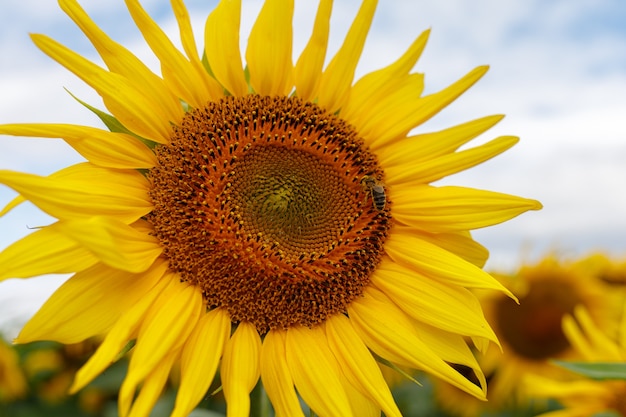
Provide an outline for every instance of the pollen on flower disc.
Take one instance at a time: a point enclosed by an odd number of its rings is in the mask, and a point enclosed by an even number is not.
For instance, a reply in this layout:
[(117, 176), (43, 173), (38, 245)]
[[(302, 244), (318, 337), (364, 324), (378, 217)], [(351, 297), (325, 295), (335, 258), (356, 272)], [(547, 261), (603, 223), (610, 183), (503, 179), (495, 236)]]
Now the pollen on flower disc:
[(382, 254), (382, 247), (390, 225), (389, 204), (381, 211), (374, 208), (369, 191), (363, 186), (364, 175), (381, 179), (383, 175), (375, 158), (351, 126), (315, 105), (295, 98), (250, 95), (243, 97), (228, 97), (186, 114), (180, 126), (174, 128), (171, 143), (157, 147), (158, 164), (149, 174), (154, 209), (148, 217), (163, 247), (171, 269), (179, 273), (183, 280), (201, 289), (208, 306), (227, 308), (234, 322), (245, 321), (253, 323), (262, 334), (272, 328), (287, 328), (294, 325), (312, 326), (323, 321), (330, 315), (344, 312), (348, 304), (361, 293)]

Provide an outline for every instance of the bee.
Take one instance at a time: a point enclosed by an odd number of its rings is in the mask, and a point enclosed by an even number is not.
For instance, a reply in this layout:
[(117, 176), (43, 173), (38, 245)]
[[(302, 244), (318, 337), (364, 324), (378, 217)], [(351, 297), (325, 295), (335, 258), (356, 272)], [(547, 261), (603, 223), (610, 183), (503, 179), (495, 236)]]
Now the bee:
[(362, 178), (361, 182), (364, 188), (370, 193), (373, 203), (374, 208), (379, 211), (384, 210), (386, 203), (386, 196), (384, 186), (382, 183), (372, 176), (367, 175)]

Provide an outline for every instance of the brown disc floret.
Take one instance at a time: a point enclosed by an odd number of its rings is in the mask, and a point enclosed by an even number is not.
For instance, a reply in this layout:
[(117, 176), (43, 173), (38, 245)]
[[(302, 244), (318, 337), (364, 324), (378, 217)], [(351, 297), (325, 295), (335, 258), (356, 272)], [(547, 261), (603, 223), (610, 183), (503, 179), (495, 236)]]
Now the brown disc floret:
[(315, 105), (295, 98), (250, 95), (243, 97), (228, 97), (187, 113), (180, 126), (175, 127), (170, 144), (157, 146), (158, 165), (149, 172), (154, 209), (148, 217), (163, 248), (171, 269), (179, 273), (182, 279), (200, 288), (209, 308), (222, 307), (228, 310), (234, 322), (245, 321), (253, 323), (262, 334), (272, 328), (284, 329), (294, 325), (312, 326), (323, 321), (330, 315), (344, 312), (348, 304), (361, 293), (382, 254), (384, 241), (390, 226), (389, 205), (378, 211), (362, 181), (365, 176), (382, 179), (383, 174), (375, 158), (351, 126)]

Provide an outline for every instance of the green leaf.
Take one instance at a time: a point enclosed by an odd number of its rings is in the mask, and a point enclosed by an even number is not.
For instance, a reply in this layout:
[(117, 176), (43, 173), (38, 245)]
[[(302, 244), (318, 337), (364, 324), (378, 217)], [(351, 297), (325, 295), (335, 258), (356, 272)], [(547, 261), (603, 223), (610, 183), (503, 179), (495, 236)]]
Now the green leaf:
[(611, 363), (597, 362), (591, 363), (558, 361), (554, 361), (555, 364), (566, 369), (594, 380), (626, 380), (626, 363)]

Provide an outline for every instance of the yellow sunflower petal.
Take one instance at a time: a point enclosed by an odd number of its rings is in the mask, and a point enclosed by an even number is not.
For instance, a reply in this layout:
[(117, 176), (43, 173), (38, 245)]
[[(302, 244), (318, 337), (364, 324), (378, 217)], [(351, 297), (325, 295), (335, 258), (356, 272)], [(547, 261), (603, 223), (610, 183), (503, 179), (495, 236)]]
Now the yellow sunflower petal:
[[(445, 177), (459, 172), (484, 162), (509, 149), (520, 140), (516, 137), (508, 136), (503, 136), (480, 146), (454, 153), (448, 154), (415, 164), (415, 160), (405, 165), (398, 165), (386, 166), (385, 171), (388, 179), (387, 184), (390, 186), (408, 183), (430, 183)], [(395, 147), (397, 152), (402, 153), (407, 153), (406, 149), (399, 145), (405, 141), (389, 145)]]
[(258, 94), (271, 96), (276, 95), (288, 96), (293, 87), (292, 42), (293, 33), (292, 25), (294, 4), (293, 0), (266, 0), (250, 33), (246, 53), (246, 59), (249, 70), (251, 88)]
[(137, 387), (158, 365), (169, 352), (175, 351), (181, 348), (194, 328), (204, 308), (201, 294), (196, 287), (180, 282), (180, 278), (172, 273), (168, 273), (164, 278), (169, 281), (169, 285), (156, 299), (142, 321), (137, 337), (137, 341), (130, 361), (127, 375), (120, 389), (118, 404), (120, 415), (125, 415), (130, 408)]
[(260, 361), (261, 339), (254, 325), (246, 322), (241, 322), (230, 339), (226, 344), (222, 361), (220, 373), (228, 411), (228, 416), (237, 417), (247, 417), (250, 413), (250, 393), (255, 386), (260, 376)]
[(568, 315), (564, 315), (562, 323), (563, 331), (572, 345), (589, 361), (600, 362), (623, 362), (623, 347), (619, 346), (616, 342), (610, 339), (594, 322), (588, 310), (581, 304), (576, 307), (574, 311), (574, 316)]
[(0, 134), (29, 137), (61, 138), (80, 154), (92, 163), (101, 167), (123, 169), (152, 168), (156, 163), (155, 155), (148, 147), (132, 136), (121, 133), (114, 133), (95, 128), (85, 126), (62, 124), (10, 124), (8, 125), (0, 125)]
[(373, 401), (347, 382), (343, 377), (343, 385), (349, 400), (353, 416), (366, 417), (381, 417), (381, 408)]
[(563, 333), (567, 336), (567, 340), (575, 347), (577, 351), (581, 353), (586, 360), (591, 360), (592, 358), (588, 357), (594, 350), (592, 346), (588, 340), (584, 337), (574, 318), (569, 315), (565, 315), (562, 320)]
[(474, 354), (468, 345), (466, 339), (458, 334), (448, 332), (418, 321), (413, 321), (414, 328), (419, 338), (447, 363), (452, 364), (465, 366), (473, 370), (475, 376), (478, 380), (480, 386), (485, 387), (487, 386), (486, 378)]
[(260, 363), (263, 385), (271, 401), (276, 413), (276, 417), (305, 417), (297, 395), (295, 391), (293, 379), (287, 363), (285, 343), (286, 337), (286, 332), (279, 330), (270, 330), (265, 336), (261, 351), (261, 361)]
[(353, 301), (347, 311), (356, 331), (369, 348), (382, 357), (399, 365), (424, 370), (481, 399), (485, 398), (484, 390), (478, 387), (458, 373), (441, 359), (429, 346), (420, 339), (408, 317), (380, 292), (369, 287), (364, 290), (364, 296)]
[(342, 108), (348, 101), (351, 87), (353, 82), (355, 72), (373, 17), (377, 4), (377, 0), (364, 0), (358, 13), (347, 34), (343, 44), (327, 66), (322, 75), (318, 92), (318, 104), (330, 113), (333, 113)]
[(394, 261), (409, 268), (413, 268), (417, 271), (442, 282), (469, 288), (476, 288), (491, 289), (501, 291), (510, 297), (516, 299), (512, 293), (485, 271), (436, 245), (410, 235), (391, 234), (386, 241), (385, 250)]
[(167, 114), (156, 107), (155, 102), (144, 95), (144, 89), (138, 90), (136, 84), (118, 74), (107, 71), (46, 36), (33, 34), (31, 38), (38, 48), (72, 72), (97, 91), (102, 97), (106, 107), (124, 126), (140, 136), (158, 143), (165, 143), (169, 142), (171, 131), (170, 121), (177, 122), (182, 118), (182, 110), (179, 116)]
[(422, 230), (406, 227), (401, 225), (397, 225), (397, 229), (403, 229), (402, 233), (417, 235), (421, 239), (439, 246), (444, 249), (453, 253), (467, 261), (481, 268), (484, 266), (489, 256), (489, 251), (482, 245), (473, 239), (471, 235), (468, 231), (462, 231), (446, 233), (427, 233)]
[(222, 309), (215, 309), (201, 316), (183, 348), (181, 356), (181, 378), (174, 409), (170, 417), (185, 417), (193, 410), (206, 394), (215, 374), (226, 343), (230, 336), (231, 328), (231, 322), (228, 313)]
[[(165, 85), (162, 79), (155, 74), (137, 57), (124, 47), (114, 41), (96, 25), (75, 0), (60, 0), (59, 3), (61, 7), (90, 40), (111, 72), (119, 74), (136, 86), (147, 86), (140, 90), (142, 95), (146, 97), (151, 106), (150, 108), (162, 115), (165, 121), (177, 122), (182, 117), (183, 111), (177, 98)], [(140, 103), (132, 103), (137, 105)]]
[(398, 187), (398, 191), (391, 189), (390, 197), (394, 203), (394, 219), (406, 225), (434, 233), (476, 229), (489, 226), (509, 220), (529, 210), (537, 210), (541, 208), (541, 204), (537, 201), (500, 193), (463, 187), (452, 186), (434, 187), (425, 185), (416, 187)]
[(80, 245), (74, 240), (64, 235), (57, 223), (40, 229), (15, 242), (0, 252), (0, 281), (10, 278), (27, 278), (40, 275), (67, 273), (81, 271), (97, 263), (99, 259), (88, 250)]
[(382, 112), (368, 122), (370, 127), (368, 135), (370, 146), (375, 150), (405, 136), (412, 129), (429, 119), (457, 98), (481, 78), (487, 72), (488, 66), (480, 66), (471, 71), (459, 80), (441, 91), (418, 99), (411, 99), (407, 94), (394, 95), (393, 101), (384, 102), (386, 111)]
[(138, 219), (152, 210), (152, 203), (148, 194), (148, 183), (145, 177), (137, 171), (131, 170), (112, 170), (87, 163), (73, 165), (47, 177), (24, 173), (0, 170), (0, 183), (6, 185), (22, 195), (42, 210), (54, 217), (61, 219), (74, 219), (101, 215), (110, 217), (126, 223), (130, 223)]
[(394, 401), (388, 386), (376, 362), (367, 348), (355, 331), (349, 319), (343, 315), (339, 314), (328, 319), (325, 324), (329, 345), (348, 381), (362, 393), (373, 401), (384, 411), (386, 416), (402, 416)]
[(363, 123), (374, 113), (378, 110), (378, 104), (387, 97), (390, 93), (394, 92), (406, 77), (410, 70), (414, 67), (424, 48), (430, 33), (429, 29), (420, 35), (403, 55), (394, 63), (382, 69), (370, 73), (364, 76), (356, 82), (351, 91), (350, 99), (342, 115), (353, 124), (360, 132)]
[(294, 80), (297, 96), (306, 101), (315, 101), (317, 94), (327, 50), (330, 26), (330, 19), (332, 7), (332, 0), (321, 0), (319, 4), (313, 28), (312, 34), (308, 42), (297, 61), (294, 70)]
[[(375, 103), (372, 103), (368, 109), (361, 112), (350, 119), (355, 125), (367, 144), (375, 146), (378, 141), (378, 137), (381, 133), (380, 124), (384, 124), (389, 127), (387, 120), (391, 118), (397, 122), (412, 117), (416, 111), (417, 104), (421, 99), (420, 97), (424, 88), (424, 75), (420, 73), (415, 73), (401, 77), (394, 82), (394, 88), (389, 91)], [(404, 134), (398, 133), (390, 136), (389, 140), (385, 142), (385, 146), (394, 142), (390, 139), (403, 139), (408, 131)]]
[[(160, 295), (170, 282), (162, 277), (156, 277), (159, 278), (157, 284), (144, 294), (139, 300), (123, 313), (119, 319), (107, 334), (102, 343), (91, 357), (76, 374), (74, 381), (70, 389), (70, 393), (75, 393), (87, 385), (105, 369), (109, 366), (131, 339), (135, 338), (139, 327), (143, 321), (144, 317), (156, 298)], [(20, 342), (19, 335), (17, 341)]]
[[(385, 168), (389, 167), (414, 165), (418, 162), (426, 162), (430, 160), (450, 153), (456, 151), (459, 147), (475, 138), (498, 123), (505, 116), (499, 115), (495, 115), (481, 118), (439, 131), (411, 136), (396, 142), (389, 143), (384, 146), (377, 146), (375, 149), (381, 163)], [(402, 151), (398, 153), (398, 146), (402, 145)]]
[(351, 409), (350, 402), (338, 374), (339, 370), (334, 357), (328, 346), (328, 342), (322, 327), (318, 326), (313, 328), (295, 327), (289, 328), (286, 334), (286, 357), (296, 388), (306, 403), (319, 415), (338, 416), (343, 416), (347, 417), (353, 415)]
[(159, 26), (150, 17), (142, 7), (137, 0), (126, 0), (127, 6), (135, 23), (142, 33), (149, 46), (160, 61), (165, 82), (173, 93), (178, 97), (194, 107), (203, 107), (208, 102), (219, 97), (212, 94), (216, 90), (201, 88), (205, 82), (206, 71), (198, 72), (197, 67), (193, 66), (175, 46)]
[(241, 0), (222, 0), (211, 13), (207, 20), (205, 28), (205, 50), (207, 60), (215, 77), (232, 96), (245, 96), (248, 92), (248, 87), (244, 75), (239, 45), (239, 38), (241, 7)]
[(171, 0), (170, 2), (179, 27), (180, 37), (183, 48), (188, 58), (192, 61), (199, 60), (198, 50), (189, 13), (187, 8), (183, 0)]
[(175, 361), (181, 352), (175, 351), (166, 355), (156, 366), (146, 379), (133, 403), (131, 410), (127, 415), (130, 417), (146, 417), (150, 416), (153, 408), (159, 398), (168, 379), (170, 372)]
[(23, 196), (19, 195), (14, 198), (1, 210), (0, 211), (0, 217), (4, 216), (5, 215), (10, 211), (22, 203), (26, 202), (27, 201)]
[(80, 244), (94, 254), (104, 263), (112, 267), (135, 273), (143, 272), (150, 267), (162, 252), (162, 248), (155, 237), (142, 233), (127, 225), (115, 219), (104, 217), (93, 217), (86, 219), (69, 220), (57, 223), (57, 227), (59, 231)]
[(198, 54), (198, 51), (188, 10), (182, 0), (171, 0), (172, 8), (179, 26), (181, 40), (183, 48), (195, 71), (203, 83), (202, 87), (199, 86), (196, 88), (205, 90), (208, 95), (212, 100), (216, 100), (223, 96), (223, 88), (214, 78), (210, 76), (204, 67)]
[(114, 269), (102, 264), (97, 264), (74, 275), (59, 288), (54, 293), (26, 324), (20, 334), (20, 342), (24, 343), (37, 340), (52, 340), (67, 344), (76, 343), (106, 332), (112, 327), (122, 314), (153, 288), (166, 271), (167, 264), (159, 262), (142, 274), (134, 274)]
[(497, 342), (497, 338), (484, 317), (479, 303), (476, 297), (466, 288), (448, 285), (424, 276), (397, 263), (383, 260), (371, 278), (372, 284), (387, 295), (408, 315), (415, 319), (447, 331), (467, 336), (479, 336)]

